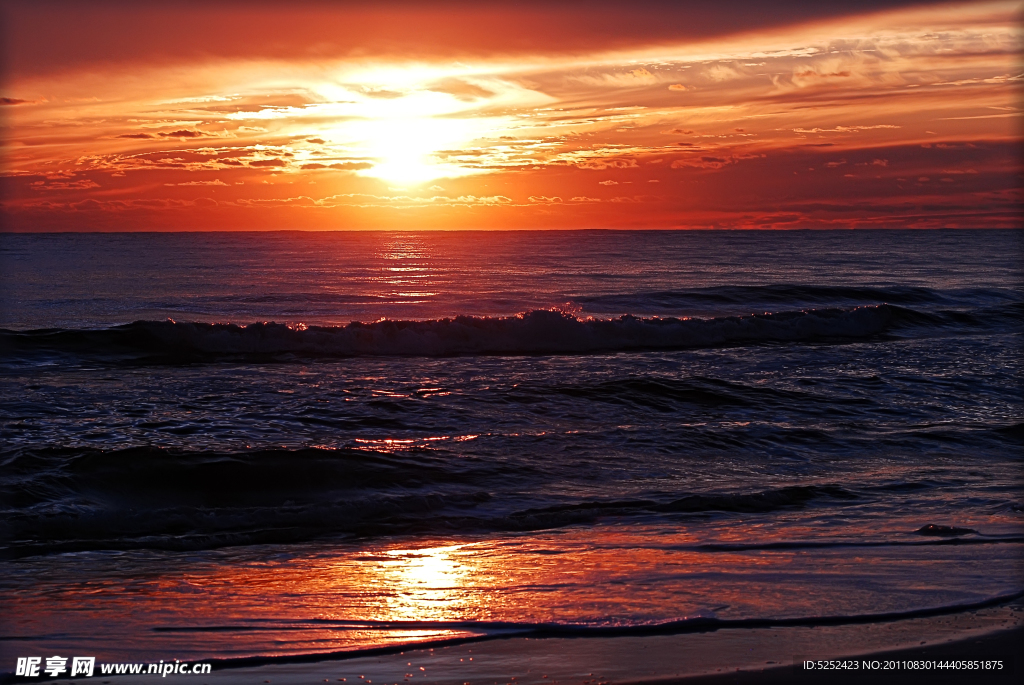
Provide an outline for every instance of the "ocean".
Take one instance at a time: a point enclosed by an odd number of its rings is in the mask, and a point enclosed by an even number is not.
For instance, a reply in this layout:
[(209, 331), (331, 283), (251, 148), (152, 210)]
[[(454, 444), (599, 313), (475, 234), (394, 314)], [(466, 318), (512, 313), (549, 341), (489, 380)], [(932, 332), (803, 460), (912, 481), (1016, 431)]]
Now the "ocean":
[(209, 660), (222, 665), (284, 662), (457, 639), (531, 635), (623, 635), (731, 627), (862, 623), (937, 614), (1004, 601), (1024, 591), (1021, 350), (1024, 315), (1021, 231), (661, 231), (0, 234), (0, 537), (1, 671), (24, 655), (91, 654), (101, 661)]

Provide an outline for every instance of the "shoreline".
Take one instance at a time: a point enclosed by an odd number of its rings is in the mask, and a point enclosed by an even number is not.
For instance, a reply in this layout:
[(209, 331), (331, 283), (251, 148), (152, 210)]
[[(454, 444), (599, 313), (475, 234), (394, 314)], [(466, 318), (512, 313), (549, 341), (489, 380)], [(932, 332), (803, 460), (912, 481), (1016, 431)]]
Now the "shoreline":
[[(978, 685), (1017, 682), (1023, 664), (1019, 654), (1024, 643), (1024, 604), (1017, 600), (1000, 606), (955, 614), (877, 623), (837, 626), (725, 629), (682, 634), (615, 637), (516, 637), (414, 647), (403, 651), (302, 663), (252, 665), (213, 671), (208, 676), (172, 675), (158, 679), (169, 685), (304, 685), (317, 682), (345, 683), (349, 685), (415, 685), (422, 682), (443, 685), (491, 685), (503, 683), (519, 685), (698, 685), (863, 682), (870, 678), (871, 684), (978, 681)], [(859, 661), (1004, 659), (1003, 671), (881, 670), (861, 669)], [(857, 660), (859, 670), (806, 672), (795, 666), (805, 660)], [(95, 674), (98, 683), (150, 682), (152, 678)], [(73, 683), (70, 679), (13, 678), (7, 675), (0, 682)]]
[(875, 652), (844, 658), (862, 664), (866, 661), (934, 661), (983, 659), (1004, 660), (1003, 670), (888, 670), (806, 671), (794, 664), (777, 666), (760, 670), (747, 670), (680, 677), (660, 678), (621, 682), (616, 685), (773, 685), (796, 682), (808, 683), (861, 682), (870, 677), (872, 685), (901, 684), (924, 682), (960, 682), (967, 678), (977, 677), (980, 683), (1017, 683), (1021, 675), (1021, 654), (1024, 649), (1024, 627), (1017, 627), (945, 643)]

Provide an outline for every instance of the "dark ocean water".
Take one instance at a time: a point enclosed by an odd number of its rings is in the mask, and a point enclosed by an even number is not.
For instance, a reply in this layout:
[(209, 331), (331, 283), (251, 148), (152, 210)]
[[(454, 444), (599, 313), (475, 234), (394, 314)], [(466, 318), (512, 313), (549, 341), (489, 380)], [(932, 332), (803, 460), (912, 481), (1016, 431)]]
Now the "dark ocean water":
[(923, 611), (976, 603), (1024, 590), (1021, 351), (1024, 314), (1021, 231), (826, 232), (279, 233), (259, 234), (0, 235), (0, 590), (5, 608), (0, 657), (75, 649), (112, 660), (306, 654), (545, 625), (558, 630), (633, 629), (680, 620), (789, 621)]

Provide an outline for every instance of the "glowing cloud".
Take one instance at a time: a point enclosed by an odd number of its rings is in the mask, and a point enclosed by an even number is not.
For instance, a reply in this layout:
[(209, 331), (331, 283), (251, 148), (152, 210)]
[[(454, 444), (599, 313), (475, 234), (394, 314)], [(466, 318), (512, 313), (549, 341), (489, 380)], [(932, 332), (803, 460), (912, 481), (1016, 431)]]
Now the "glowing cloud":
[[(563, 6), (525, 9), (522, 17), (501, 4), (473, 14), (453, 34), (441, 10), (404, 10), (394, 27), (409, 39), (401, 45), (377, 33), (373, 10), (328, 10), (320, 4), (225, 15), (220, 9), (193, 8), (191, 26), (221, 26), (223, 43), (210, 43), (207, 28), (190, 33), (168, 17), (149, 42), (129, 41), (126, 25), (150, 26), (163, 5), (127, 10), (104, 25), (85, 9), (68, 12), (94, 28), (110, 59), (94, 61), (70, 29), (51, 28), (27, 6), (8, 14), (15, 36), (4, 96), (3, 226), (17, 230), (231, 228), (476, 227), (985, 226), (1019, 225), (1021, 51), (1024, 41), (1014, 3), (992, 2), (960, 6), (940, 4), (857, 14), (861, 5), (808, 15), (784, 5), (771, 26), (753, 26), (722, 11), (705, 10), (707, 33), (648, 22), (611, 5), (595, 5), (592, 21), (576, 27), (571, 50), (541, 27), (573, 25)], [(225, 17), (246, 24), (254, 35), (276, 28), (279, 41), (257, 55), (248, 43), (234, 42)], [(298, 16), (315, 29), (333, 25), (348, 43), (316, 47), (298, 39)], [(498, 17), (505, 30), (490, 47), (476, 40)], [(152, 52), (152, 46), (172, 37), (180, 51)], [(454, 36), (442, 45), (431, 36)]]

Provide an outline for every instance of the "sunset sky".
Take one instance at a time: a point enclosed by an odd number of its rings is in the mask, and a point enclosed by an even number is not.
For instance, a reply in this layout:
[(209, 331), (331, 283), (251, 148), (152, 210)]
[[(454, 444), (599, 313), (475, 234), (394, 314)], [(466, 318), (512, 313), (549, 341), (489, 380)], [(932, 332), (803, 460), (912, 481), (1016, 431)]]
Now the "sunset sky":
[(480, 3), (3, 2), (0, 213), (3, 230), (222, 230), (392, 228), (651, 228), (1004, 227), (1021, 225), (1022, 3), (681, 1), (674, 2)]

